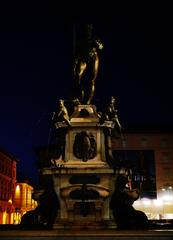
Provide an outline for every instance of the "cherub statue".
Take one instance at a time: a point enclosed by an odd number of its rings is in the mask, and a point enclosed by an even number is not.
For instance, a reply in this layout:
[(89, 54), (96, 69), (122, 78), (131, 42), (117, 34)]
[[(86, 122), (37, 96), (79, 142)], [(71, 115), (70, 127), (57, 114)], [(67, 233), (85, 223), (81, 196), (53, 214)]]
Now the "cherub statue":
[(105, 111), (101, 116), (100, 123), (102, 124), (106, 121), (113, 121), (114, 125), (114, 129), (112, 129), (111, 134), (111, 135), (116, 136), (117, 136), (117, 133), (120, 134), (122, 129), (122, 127), (119, 120), (118, 116), (118, 112), (115, 108), (115, 99), (112, 95), (110, 99), (110, 100), (106, 106)]
[(52, 118), (53, 122), (63, 122), (63, 121), (69, 126), (71, 126), (71, 123), (70, 122), (68, 113), (67, 109), (64, 104), (64, 100), (60, 99), (59, 102), (58, 110), (57, 112), (53, 112), (53, 114)]

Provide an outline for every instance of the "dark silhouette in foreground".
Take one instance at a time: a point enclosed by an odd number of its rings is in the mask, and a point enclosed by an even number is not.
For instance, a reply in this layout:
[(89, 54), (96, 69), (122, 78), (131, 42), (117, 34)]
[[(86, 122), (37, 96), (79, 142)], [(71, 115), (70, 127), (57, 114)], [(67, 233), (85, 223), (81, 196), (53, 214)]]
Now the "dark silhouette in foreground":
[(36, 208), (36, 209), (29, 211), (25, 214), (23, 216), (21, 220), (21, 225), (20, 223), (21, 228), (26, 229), (52, 229), (54, 223), (57, 215), (57, 212), (59, 208), (59, 200), (53, 188), (52, 182), (48, 181), (50, 184), (41, 192), (37, 194), (36, 192), (35, 195), (38, 195), (34, 197), (38, 200), (38, 205)]
[(119, 174), (116, 181), (115, 188), (112, 198), (110, 202), (110, 207), (112, 210), (117, 226), (118, 229), (123, 230), (141, 230), (148, 229), (148, 219), (144, 212), (137, 210), (136, 211), (132, 205), (134, 201), (138, 199), (139, 195), (139, 193), (137, 189), (130, 190), (127, 186), (128, 182), (128, 180), (127, 176), (123, 174)]

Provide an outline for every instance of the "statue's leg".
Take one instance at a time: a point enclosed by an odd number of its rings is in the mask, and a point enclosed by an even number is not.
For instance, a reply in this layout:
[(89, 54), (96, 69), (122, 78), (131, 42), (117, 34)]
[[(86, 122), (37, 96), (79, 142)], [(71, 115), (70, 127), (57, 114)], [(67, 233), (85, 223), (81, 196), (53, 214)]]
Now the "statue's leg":
[(87, 104), (90, 104), (93, 98), (95, 91), (95, 83), (93, 84), (91, 84), (90, 89), (90, 93), (89, 97), (87, 101)]
[(83, 84), (81, 82), (82, 77), (86, 69), (87, 65), (85, 62), (80, 62), (76, 67), (75, 82), (76, 83), (77, 97), (79, 100), (80, 101), (82, 102), (84, 99), (84, 91)]
[(95, 82), (98, 72), (99, 60), (97, 55), (96, 54), (91, 62), (92, 68), (90, 83), (88, 94), (88, 97), (87, 104), (90, 104), (93, 98), (95, 91)]

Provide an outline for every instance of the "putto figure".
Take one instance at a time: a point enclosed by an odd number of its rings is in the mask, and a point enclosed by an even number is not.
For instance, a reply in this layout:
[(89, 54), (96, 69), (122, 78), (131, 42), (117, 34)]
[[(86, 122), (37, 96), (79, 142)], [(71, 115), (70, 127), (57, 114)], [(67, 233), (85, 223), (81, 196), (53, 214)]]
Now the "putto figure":
[(58, 106), (58, 110), (57, 112), (53, 112), (53, 114), (52, 118), (53, 122), (63, 122), (63, 121), (69, 126), (71, 126), (68, 113), (67, 109), (64, 104), (64, 100), (60, 99), (59, 102)]
[[(56, 112), (53, 112), (52, 121), (54, 122), (52, 123), (56, 125), (56, 146), (55, 153), (58, 149), (58, 154), (57, 154), (59, 159), (64, 159), (65, 157), (65, 145), (66, 143), (65, 138), (67, 131), (66, 127), (71, 127), (70, 119), (69, 117), (67, 108), (65, 107), (64, 100), (60, 99), (58, 103), (58, 108)], [(66, 128), (62, 127), (62, 123), (65, 124)], [(54, 163), (54, 159), (52, 159), (53, 161)], [(58, 148), (57, 147), (58, 145)], [(55, 164), (56, 166), (56, 163)]]
[(118, 117), (118, 112), (116, 108), (115, 107), (116, 100), (115, 99), (112, 95), (110, 99), (109, 100), (109, 101), (106, 106), (105, 111), (101, 116), (100, 123), (102, 123), (102, 124), (106, 121), (113, 121), (114, 123), (114, 129), (112, 129), (111, 134), (113, 136), (118, 136), (121, 132), (122, 131), (122, 127)]
[(86, 104), (90, 104), (93, 98), (95, 91), (95, 81), (98, 74), (99, 62), (98, 50), (103, 48), (103, 45), (99, 39), (93, 36), (93, 31), (92, 26), (91, 24), (87, 24), (84, 28), (84, 30), (80, 39), (77, 43), (76, 55), (75, 58), (73, 72), (74, 70), (74, 76), (75, 86), (77, 93), (76, 92), (77, 97), (81, 103)]
[(114, 97), (112, 96), (111, 95), (110, 101), (106, 107), (106, 111), (105, 114), (106, 120), (110, 120), (114, 122), (115, 124), (115, 128), (119, 130), (120, 133), (122, 128), (122, 127), (119, 121), (118, 116), (117, 109), (115, 109), (115, 104), (116, 102)]

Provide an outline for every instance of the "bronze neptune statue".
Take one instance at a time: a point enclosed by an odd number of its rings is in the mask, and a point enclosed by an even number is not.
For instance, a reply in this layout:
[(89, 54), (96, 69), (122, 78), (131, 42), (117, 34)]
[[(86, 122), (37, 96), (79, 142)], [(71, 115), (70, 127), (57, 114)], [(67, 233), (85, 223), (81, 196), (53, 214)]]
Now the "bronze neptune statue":
[(75, 87), (77, 92), (76, 95), (77, 99), (79, 99), (80, 103), (85, 104), (90, 104), (93, 98), (95, 91), (95, 81), (98, 73), (99, 61), (98, 50), (103, 48), (101, 41), (97, 38), (93, 36), (92, 26), (91, 24), (87, 24), (84, 28), (82, 34), (77, 42), (77, 46), (73, 70), (74, 74)]

